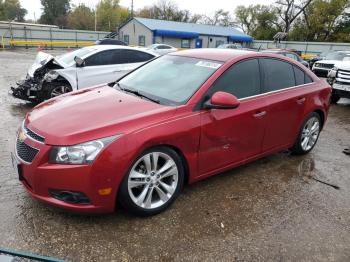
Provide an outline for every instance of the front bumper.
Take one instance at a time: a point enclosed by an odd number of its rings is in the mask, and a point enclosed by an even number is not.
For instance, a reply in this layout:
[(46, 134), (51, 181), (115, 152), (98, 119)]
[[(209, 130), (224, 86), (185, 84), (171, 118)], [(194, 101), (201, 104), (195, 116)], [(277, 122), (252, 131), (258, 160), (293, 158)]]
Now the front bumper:
[[(31, 163), (26, 162), (19, 156), (15, 145), (15, 156), (18, 163), (18, 170), (19, 179), (31, 196), (36, 199), (42, 202), (58, 207), (81, 213), (110, 213), (115, 210), (117, 183), (114, 173), (118, 171), (110, 167), (106, 167), (103, 163), (103, 154), (97, 158), (102, 158), (102, 164), (82, 165), (69, 165), (49, 164), (48, 161), (51, 146), (26, 138), (23, 142), (29, 146), (38, 149), (39, 151)], [(90, 203), (86, 204), (75, 204), (56, 199), (49, 191), (60, 190), (76, 192), (80, 192), (87, 196)], [(112, 188), (111, 193), (107, 195), (99, 195), (99, 189)]]
[[(343, 90), (332, 88), (332, 93), (339, 96), (339, 97), (346, 98), (350, 98), (350, 91)], [(350, 86), (349, 87), (350, 89)]]
[(18, 86), (14, 87), (10, 87), (9, 94), (16, 98), (32, 102), (36, 102), (39, 101), (39, 93), (41, 88), (41, 84), (36, 81), (32, 78), (27, 76), (28, 77), (24, 80), (19, 81), (15, 84)]

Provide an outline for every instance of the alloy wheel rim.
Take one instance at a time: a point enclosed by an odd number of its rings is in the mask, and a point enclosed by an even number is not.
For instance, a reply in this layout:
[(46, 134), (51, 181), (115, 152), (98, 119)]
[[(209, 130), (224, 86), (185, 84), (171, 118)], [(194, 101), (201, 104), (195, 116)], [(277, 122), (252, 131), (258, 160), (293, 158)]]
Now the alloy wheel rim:
[(302, 131), (301, 142), (301, 146), (304, 151), (307, 151), (311, 149), (315, 144), (319, 135), (320, 125), (319, 119), (317, 117), (313, 117), (309, 119), (304, 126)]
[(128, 179), (128, 189), (129, 195), (134, 203), (141, 208), (152, 209), (162, 206), (169, 201), (175, 192), (178, 184), (178, 169), (176, 163), (169, 155), (162, 152), (152, 152), (143, 156), (135, 163), (130, 172)]
[(70, 91), (69, 87), (65, 86), (59, 86), (55, 88), (54, 88), (51, 93), (51, 97), (55, 97), (69, 92)]

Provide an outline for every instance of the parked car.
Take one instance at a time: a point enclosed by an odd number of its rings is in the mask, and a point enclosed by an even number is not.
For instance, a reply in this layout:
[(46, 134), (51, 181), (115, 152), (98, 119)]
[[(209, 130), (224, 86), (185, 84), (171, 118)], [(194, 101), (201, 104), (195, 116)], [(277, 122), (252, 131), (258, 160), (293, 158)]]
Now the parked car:
[(126, 46), (128, 45), (124, 42), (120, 40), (109, 38), (106, 38), (98, 40), (94, 43), (97, 45), (119, 45)]
[(326, 51), (322, 52), (314, 56), (310, 59), (309, 58), (309, 62), (310, 68), (313, 68), (314, 63), (321, 60), (324, 60), (328, 54), (335, 52), (333, 51)]
[(335, 65), (330, 71), (328, 75), (328, 81), (332, 86), (332, 91), (331, 102), (333, 103), (337, 103), (342, 97), (346, 98), (350, 98), (350, 61), (346, 61), (342, 62), (339, 62), (335, 64)]
[(242, 46), (238, 44), (222, 44), (220, 45), (216, 48), (225, 49), (242, 49)]
[(58, 57), (54, 57), (48, 53), (39, 52), (34, 63), (28, 70), (26, 79), (18, 82), (16, 87), (11, 87), (10, 93), (17, 98), (33, 102), (39, 102), (65, 93), (95, 85), (106, 83), (114, 81), (123, 75), (138, 67), (147, 61), (152, 59), (158, 55), (150, 51), (146, 50), (123, 46), (111, 45), (96, 45), (75, 50)]
[(95, 87), (66, 94), (40, 104), (28, 113), (18, 132), (15, 152), (12, 157), (13, 163), (24, 186), (33, 197), (48, 204), (81, 212), (111, 212), (115, 210), (117, 201), (128, 210), (139, 215), (154, 215), (164, 210), (176, 199), (185, 183), (191, 183), (282, 150), (290, 149), (294, 154), (306, 154), (312, 150), (327, 119), (331, 89), (327, 83), (319, 79), (309, 70), (293, 60), (274, 54), (222, 49), (193, 49), (173, 53), (157, 58), (118, 80), (114, 85)]
[(309, 63), (301, 58), (297, 53), (281, 49), (269, 49), (261, 51), (263, 53), (270, 53), (279, 54), (290, 58), (301, 63), (302, 64), (306, 67), (309, 67)]
[(323, 77), (327, 77), (329, 71), (333, 68), (335, 64), (341, 61), (349, 61), (350, 59), (350, 52), (348, 51), (335, 51), (337, 52), (332, 52), (327, 54), (325, 58), (314, 63), (312, 70), (317, 76)]
[(177, 48), (174, 47), (169, 45), (163, 44), (154, 44), (147, 47), (147, 50), (151, 50), (151, 51), (156, 53), (160, 55), (163, 55), (168, 53), (177, 51)]

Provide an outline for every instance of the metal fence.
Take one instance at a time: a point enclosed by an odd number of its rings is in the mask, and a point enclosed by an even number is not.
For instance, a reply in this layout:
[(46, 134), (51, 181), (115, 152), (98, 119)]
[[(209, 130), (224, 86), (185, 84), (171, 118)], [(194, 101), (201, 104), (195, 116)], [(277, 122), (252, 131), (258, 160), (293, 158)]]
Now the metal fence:
[(4, 22), (0, 21), (0, 39), (2, 47), (9, 47), (14, 45), (22, 47), (31, 47), (40, 45), (44, 45), (50, 47), (71, 47), (88, 45), (99, 39), (103, 38), (111, 32), (99, 31), (71, 30), (69, 29), (60, 29), (56, 26), (23, 23), (11, 22)]
[(350, 51), (350, 43), (343, 43), (321, 42), (308, 42), (286, 41), (281, 41), (281, 43), (275, 43), (272, 41), (258, 40), (254, 40), (253, 44), (252, 42), (252, 47), (258, 49), (280, 48), (292, 48), (302, 52), (302, 54), (315, 54), (320, 53), (326, 51), (334, 50), (335, 51)]

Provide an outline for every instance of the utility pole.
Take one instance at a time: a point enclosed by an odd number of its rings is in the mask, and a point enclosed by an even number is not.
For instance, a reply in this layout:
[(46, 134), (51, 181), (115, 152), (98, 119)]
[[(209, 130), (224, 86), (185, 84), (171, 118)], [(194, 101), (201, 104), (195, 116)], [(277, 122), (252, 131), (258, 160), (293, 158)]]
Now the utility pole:
[(134, 15), (134, 9), (133, 0), (131, 0), (131, 15), (132, 19)]
[(95, 6), (95, 19), (94, 23), (95, 31), (97, 31), (97, 9)]

